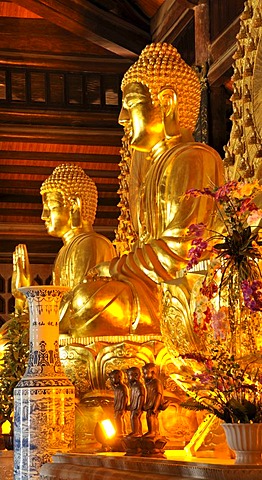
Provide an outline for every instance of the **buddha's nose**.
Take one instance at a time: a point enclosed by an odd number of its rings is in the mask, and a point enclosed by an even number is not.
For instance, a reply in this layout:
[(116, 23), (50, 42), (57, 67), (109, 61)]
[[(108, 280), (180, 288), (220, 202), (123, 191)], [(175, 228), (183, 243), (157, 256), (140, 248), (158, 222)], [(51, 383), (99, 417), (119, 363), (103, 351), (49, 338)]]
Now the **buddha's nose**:
[(41, 219), (45, 221), (46, 220), (49, 218), (49, 211), (48, 209), (44, 207), (42, 211)]
[(123, 126), (127, 125), (130, 121), (130, 118), (127, 110), (123, 107), (122, 106), (118, 119), (118, 123)]

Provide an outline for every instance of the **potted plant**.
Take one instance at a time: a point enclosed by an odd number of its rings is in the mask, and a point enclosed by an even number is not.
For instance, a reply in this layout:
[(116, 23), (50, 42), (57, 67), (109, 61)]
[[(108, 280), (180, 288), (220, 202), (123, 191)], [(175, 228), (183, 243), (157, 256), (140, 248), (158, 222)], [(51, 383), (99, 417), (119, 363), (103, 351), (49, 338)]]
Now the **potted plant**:
[[(219, 188), (187, 191), (186, 196), (196, 196), (205, 195), (212, 196), (216, 203), (218, 215), (221, 221), (221, 229), (211, 232), (208, 240), (203, 240), (204, 224), (191, 225), (188, 233), (192, 238), (192, 247), (189, 253), (188, 272), (201, 260), (202, 255), (208, 250), (210, 257), (209, 268), (199, 288), (194, 293), (193, 327), (202, 349), (202, 355), (196, 352), (179, 356), (184, 369), (184, 375), (176, 378), (177, 382), (189, 393), (190, 399), (181, 405), (191, 409), (206, 410), (223, 420), (227, 436), (237, 429), (249, 430), (248, 425), (254, 425), (256, 445), (252, 447), (257, 453), (256, 458), (252, 457), (251, 462), (261, 463), (262, 444), (258, 444), (258, 438), (262, 436), (262, 404), (261, 400), (262, 372), (262, 284), (260, 265), (262, 257), (260, 230), (262, 211), (259, 207), (262, 188), (258, 182), (250, 183), (231, 181)], [(250, 461), (250, 456), (237, 454), (237, 462)], [(243, 450), (243, 437), (241, 433), (241, 444), (236, 447), (237, 452)], [(239, 432), (233, 436), (240, 438)], [(227, 439), (232, 449), (231, 439)]]
[(20, 313), (14, 313), (10, 315), (10, 319), (4, 323), (0, 330), (0, 344), (4, 347), (3, 356), (0, 362), (0, 426), (7, 420), (10, 422), (11, 430), (9, 435), (5, 434), (5, 444), (6, 448), (12, 448), (13, 426), (13, 413), (14, 409), (13, 396), (13, 390), (17, 383), (22, 377), (25, 371), (28, 358), (29, 348), (29, 323), (28, 312), (22, 312)]
[(184, 354), (182, 358), (191, 360), (192, 369), (196, 373), (189, 372), (185, 374), (183, 380), (179, 382), (182, 387), (186, 388), (189, 399), (180, 406), (193, 410), (205, 410), (219, 418), (225, 431), (229, 447), (236, 452), (236, 463), (261, 463), (262, 439), (262, 357), (258, 355), (251, 355), (238, 360), (220, 345), (214, 347), (213, 354), (206, 357), (200, 354)]

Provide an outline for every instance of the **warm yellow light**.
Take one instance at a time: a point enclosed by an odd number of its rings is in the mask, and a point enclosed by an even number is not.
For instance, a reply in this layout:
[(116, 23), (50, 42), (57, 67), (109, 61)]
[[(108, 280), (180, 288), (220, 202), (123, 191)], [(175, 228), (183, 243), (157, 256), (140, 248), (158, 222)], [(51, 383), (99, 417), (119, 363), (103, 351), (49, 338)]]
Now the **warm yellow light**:
[(7, 419), (2, 425), (2, 434), (10, 434), (11, 430), (11, 424)]
[(1, 343), (3, 342), (1, 338), (2, 337), (0, 334), (0, 363), (4, 356), (5, 347), (5, 343)]
[(106, 438), (112, 438), (116, 433), (116, 431), (112, 423), (109, 419), (107, 419), (100, 422), (103, 430), (103, 432)]

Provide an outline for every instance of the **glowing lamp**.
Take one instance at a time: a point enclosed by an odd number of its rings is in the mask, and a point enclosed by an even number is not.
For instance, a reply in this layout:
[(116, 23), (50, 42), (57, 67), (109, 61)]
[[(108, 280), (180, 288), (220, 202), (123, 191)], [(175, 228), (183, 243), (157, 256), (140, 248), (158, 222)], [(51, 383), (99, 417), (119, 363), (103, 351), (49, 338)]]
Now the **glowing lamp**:
[(112, 420), (107, 419), (102, 421), (101, 422), (101, 426), (104, 434), (106, 438), (110, 439), (111, 438), (115, 436), (116, 432), (116, 431), (111, 421)]
[(116, 434), (116, 430), (113, 424), (110, 419), (106, 419), (101, 421), (100, 421), (96, 424), (94, 432), (95, 437), (97, 441), (101, 444), (102, 444), (103, 449), (107, 450), (111, 448), (113, 445), (115, 441)]
[(2, 434), (10, 434), (11, 430), (11, 424), (7, 419), (2, 425)]

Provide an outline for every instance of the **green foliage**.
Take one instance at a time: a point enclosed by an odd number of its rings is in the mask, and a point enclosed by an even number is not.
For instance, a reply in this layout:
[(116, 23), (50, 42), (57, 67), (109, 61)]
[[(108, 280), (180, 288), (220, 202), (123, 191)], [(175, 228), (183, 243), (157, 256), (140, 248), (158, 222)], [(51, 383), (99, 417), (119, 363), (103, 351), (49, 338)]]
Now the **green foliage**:
[(260, 405), (255, 405), (251, 402), (245, 399), (241, 402), (233, 398), (228, 401), (224, 406), (224, 410), (220, 410), (214, 406), (214, 404), (207, 402), (203, 404), (198, 401), (191, 398), (186, 401), (181, 403), (180, 406), (190, 410), (197, 411), (201, 411), (205, 410), (212, 414), (216, 416), (221, 420), (227, 423), (261, 423), (261, 410)]
[(11, 421), (13, 413), (13, 392), (14, 388), (23, 375), (25, 371), (27, 363), (29, 351), (29, 319), (27, 311), (20, 314), (12, 314), (10, 319), (1, 328), (1, 343), (5, 345), (4, 356), (0, 366), (0, 424), (6, 420)]

